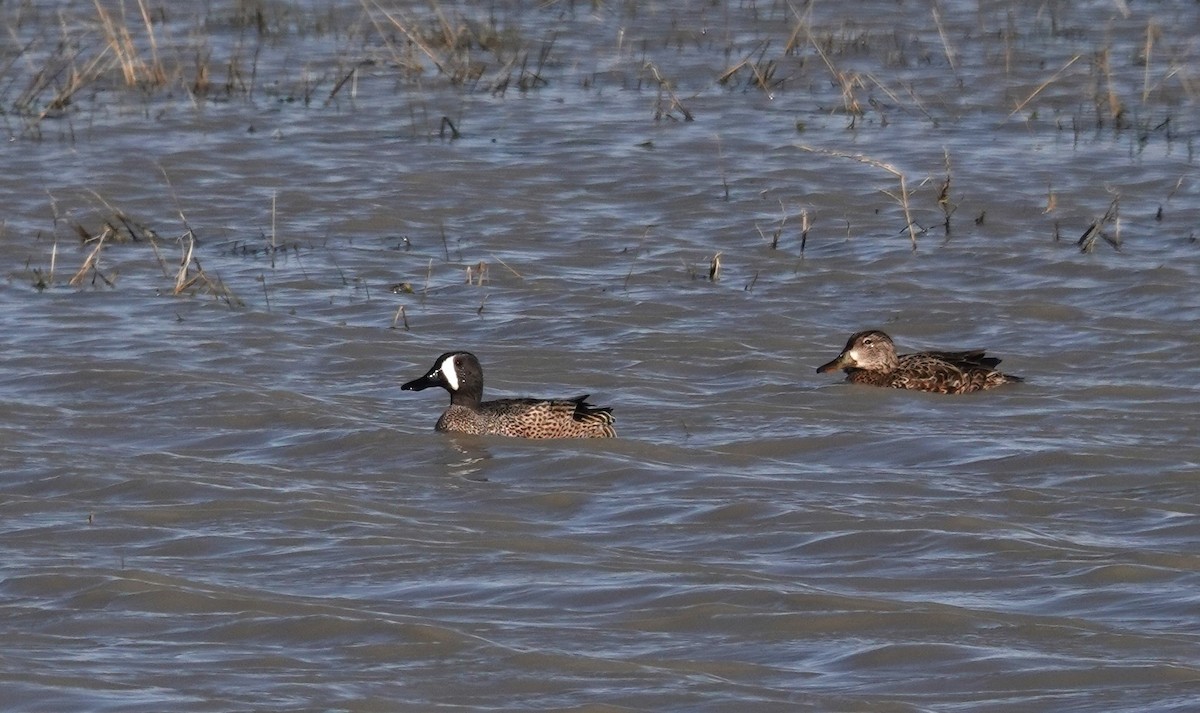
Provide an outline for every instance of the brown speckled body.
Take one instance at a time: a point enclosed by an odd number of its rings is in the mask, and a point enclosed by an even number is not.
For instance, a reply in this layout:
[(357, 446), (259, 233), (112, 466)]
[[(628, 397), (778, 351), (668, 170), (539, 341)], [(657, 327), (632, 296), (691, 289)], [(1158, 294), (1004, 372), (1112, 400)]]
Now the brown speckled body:
[(440, 416), (435, 427), (437, 431), (477, 434), (490, 434), (524, 438), (570, 438), (615, 437), (614, 420), (609, 409), (595, 407), (585, 402), (586, 395), (570, 400), (506, 399), (481, 402), (477, 409), (453, 404)]
[(602, 438), (615, 437), (614, 420), (610, 408), (597, 407), (587, 403), (587, 395), (561, 400), (524, 398), (482, 401), (483, 382), (482, 369), (476, 357), (468, 352), (450, 352), (440, 356), (431, 370), (424, 376), (403, 385), (402, 390), (420, 390), (433, 386), (445, 388), (451, 394), (451, 404), (434, 425), (437, 431), (481, 435), (499, 435), (523, 438)]
[(883, 387), (915, 390), (947, 394), (959, 394), (992, 389), (1008, 383), (1021, 382), (1021, 378), (999, 372), (994, 368), (1000, 363), (999, 359), (985, 356), (984, 349), (954, 352), (922, 352), (897, 356), (892, 338), (880, 331), (872, 330), (853, 334), (838, 357), (818, 368), (818, 373), (842, 369), (847, 373), (847, 382)]

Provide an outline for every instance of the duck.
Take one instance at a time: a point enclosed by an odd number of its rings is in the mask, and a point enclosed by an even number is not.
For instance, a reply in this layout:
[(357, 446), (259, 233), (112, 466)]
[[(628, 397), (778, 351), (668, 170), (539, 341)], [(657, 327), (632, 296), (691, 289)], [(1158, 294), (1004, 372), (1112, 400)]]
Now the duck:
[(496, 435), (532, 439), (569, 438), (611, 438), (616, 436), (611, 408), (595, 406), (587, 402), (588, 394), (569, 399), (517, 398), (483, 401), (483, 371), (478, 358), (470, 351), (454, 351), (441, 354), (426, 374), (400, 386), (403, 391), (419, 391), (432, 387), (440, 386), (450, 393), (450, 404), (435, 424), (435, 430), (441, 432), (480, 435)]
[(888, 334), (878, 330), (866, 330), (851, 335), (841, 353), (833, 360), (817, 368), (818, 374), (843, 369), (847, 374), (847, 381), (859, 384), (946, 394), (960, 394), (988, 390), (1010, 383), (1021, 382), (1023, 378), (995, 370), (1001, 359), (986, 356), (984, 350), (950, 351), (931, 351), (897, 355), (894, 342)]

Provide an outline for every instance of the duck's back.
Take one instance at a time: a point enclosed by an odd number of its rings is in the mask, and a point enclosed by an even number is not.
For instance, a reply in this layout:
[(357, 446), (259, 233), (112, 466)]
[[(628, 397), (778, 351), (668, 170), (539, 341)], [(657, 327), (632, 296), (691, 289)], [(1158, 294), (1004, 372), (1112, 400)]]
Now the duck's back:
[(1007, 383), (1021, 381), (1018, 377), (1007, 375), (995, 370), (1001, 360), (985, 356), (983, 349), (959, 352), (922, 352), (900, 356), (897, 368), (888, 374), (888, 384), (876, 384), (899, 388), (949, 394), (959, 394), (991, 389)]

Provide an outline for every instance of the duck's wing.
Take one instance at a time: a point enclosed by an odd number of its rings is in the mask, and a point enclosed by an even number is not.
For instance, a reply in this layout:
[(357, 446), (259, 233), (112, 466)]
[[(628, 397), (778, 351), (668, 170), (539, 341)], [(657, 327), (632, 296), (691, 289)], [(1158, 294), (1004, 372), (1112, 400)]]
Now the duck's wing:
[(993, 369), (999, 365), (1001, 359), (993, 357), (988, 357), (983, 349), (960, 351), (937, 351), (923, 352), (907, 356), (920, 357), (929, 357), (947, 362), (962, 367), (980, 367)]
[(481, 412), (498, 434), (524, 438), (572, 438), (615, 437), (614, 420), (610, 408), (597, 407), (587, 403), (585, 395), (572, 399), (535, 399), (531, 398), (509, 399), (486, 402), (481, 405)]
[(1000, 363), (1000, 359), (985, 356), (983, 349), (958, 352), (925, 352), (901, 356), (898, 368), (893, 373), (893, 387), (941, 393), (956, 394), (989, 389), (1007, 383), (1021, 380), (995, 370), (995, 366)]

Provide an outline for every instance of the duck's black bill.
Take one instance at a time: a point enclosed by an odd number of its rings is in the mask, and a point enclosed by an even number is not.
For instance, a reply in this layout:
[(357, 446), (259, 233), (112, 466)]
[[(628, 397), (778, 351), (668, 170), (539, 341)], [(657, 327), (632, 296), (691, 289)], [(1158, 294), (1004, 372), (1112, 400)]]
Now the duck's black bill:
[(428, 374), (424, 376), (406, 383), (401, 386), (401, 390), (406, 390), (419, 391), (430, 387), (439, 385), (436, 373), (434, 374)]

